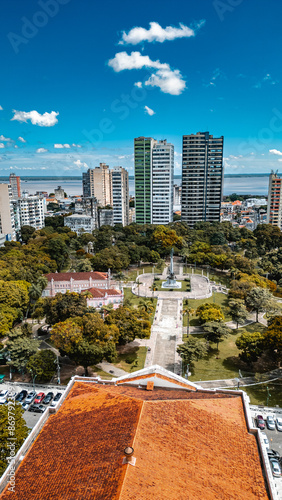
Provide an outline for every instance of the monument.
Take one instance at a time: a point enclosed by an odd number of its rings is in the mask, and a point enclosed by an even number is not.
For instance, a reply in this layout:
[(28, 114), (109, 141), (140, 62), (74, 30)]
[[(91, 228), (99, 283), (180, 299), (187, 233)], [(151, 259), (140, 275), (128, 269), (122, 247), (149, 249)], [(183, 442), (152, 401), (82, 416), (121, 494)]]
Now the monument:
[(173, 270), (173, 253), (174, 255), (173, 247), (170, 254), (170, 265), (168, 275), (168, 277), (166, 281), (162, 283), (162, 288), (174, 288), (181, 289), (181, 282), (177, 281), (176, 282), (176, 277)]

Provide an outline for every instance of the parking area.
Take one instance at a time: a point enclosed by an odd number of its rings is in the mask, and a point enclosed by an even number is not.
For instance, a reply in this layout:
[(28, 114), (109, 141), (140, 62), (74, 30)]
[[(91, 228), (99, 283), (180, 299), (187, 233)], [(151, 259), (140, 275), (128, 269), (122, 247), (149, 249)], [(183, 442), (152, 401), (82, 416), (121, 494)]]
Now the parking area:
[[(272, 416), (276, 422), (276, 418), (282, 418), (282, 408), (268, 408), (260, 406), (254, 406), (252, 405), (250, 406), (254, 427), (257, 427), (257, 415), (261, 415), (263, 418), (265, 423), (265, 427), (261, 432), (265, 433), (269, 442), (269, 449), (274, 450), (279, 453), (280, 457), (282, 457), (282, 431), (278, 431), (277, 428), (270, 430), (267, 426), (266, 420), (268, 415)], [(279, 500), (282, 500), (282, 477), (275, 477), (274, 482), (276, 486), (277, 493), (279, 497)], [(282, 468), (282, 461), (281, 463), (281, 470)]]
[[(55, 404), (58, 397), (64, 393), (65, 386), (57, 386), (37, 385), (27, 384), (5, 383), (0, 385), (0, 402), (1, 400), (1, 393), (7, 391), (15, 397), (22, 391), (27, 391), (27, 395), (20, 402), (20, 404), (25, 404), (29, 394), (33, 392), (35, 393), (34, 397), (30, 396), (30, 403), (26, 403), (26, 407), (23, 416), (29, 429), (32, 429), (36, 424), (44, 412), (50, 405)], [(39, 404), (34, 404), (36, 398), (39, 393), (43, 393), (45, 396), (41, 396), (41, 400)], [(44, 402), (45, 397), (49, 393), (54, 394), (48, 399), (50, 399), (48, 403)], [(30, 411), (33, 407), (36, 411)]]

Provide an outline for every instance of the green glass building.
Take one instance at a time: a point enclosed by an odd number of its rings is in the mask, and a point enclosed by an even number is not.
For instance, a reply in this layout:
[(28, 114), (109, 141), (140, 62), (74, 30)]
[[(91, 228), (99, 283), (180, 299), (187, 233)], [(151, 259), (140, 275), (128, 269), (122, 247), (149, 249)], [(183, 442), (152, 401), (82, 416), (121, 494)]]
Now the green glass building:
[(140, 137), (134, 139), (134, 151), (135, 173), (135, 215), (136, 223), (141, 224), (148, 224), (152, 223), (152, 159), (153, 145), (157, 142), (152, 138)]

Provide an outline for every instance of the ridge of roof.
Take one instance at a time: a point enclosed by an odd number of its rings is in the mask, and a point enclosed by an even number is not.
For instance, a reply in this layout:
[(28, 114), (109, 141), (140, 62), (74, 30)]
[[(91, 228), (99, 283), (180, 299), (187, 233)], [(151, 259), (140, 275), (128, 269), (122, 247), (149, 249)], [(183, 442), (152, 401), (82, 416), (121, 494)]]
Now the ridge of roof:
[(133, 383), (132, 382), (154, 377), (156, 378), (155, 382), (157, 385), (157, 379), (163, 379), (169, 381), (173, 384), (187, 389), (192, 390), (202, 389), (201, 386), (190, 381), (186, 380), (182, 377), (174, 373), (167, 370), (159, 365), (156, 364), (149, 367), (144, 368), (133, 373), (124, 375), (119, 377), (115, 379), (115, 383), (118, 385), (129, 382)]
[(48, 281), (54, 280), (55, 281), (68, 281), (72, 278), (76, 280), (83, 280), (87, 279), (87, 281), (90, 277), (95, 280), (95, 279), (99, 279), (106, 280), (108, 277), (108, 273), (95, 271), (91, 271), (93, 272), (75, 272), (55, 273), (51, 273), (45, 274), (45, 278), (46, 277)]

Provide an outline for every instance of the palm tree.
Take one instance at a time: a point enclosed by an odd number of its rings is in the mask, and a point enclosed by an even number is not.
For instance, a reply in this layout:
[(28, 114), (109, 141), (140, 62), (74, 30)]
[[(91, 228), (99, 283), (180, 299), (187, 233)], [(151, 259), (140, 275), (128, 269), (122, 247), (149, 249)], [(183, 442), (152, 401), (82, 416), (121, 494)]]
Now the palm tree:
[(154, 306), (151, 300), (147, 299), (142, 299), (139, 303), (138, 308), (140, 311), (144, 311), (148, 313), (150, 315), (154, 310)]
[(195, 310), (189, 306), (189, 304), (188, 299), (185, 299), (184, 302), (183, 307), (184, 305), (183, 312), (183, 316), (187, 315), (187, 335), (189, 335), (190, 331), (190, 315), (193, 315), (195, 312)]
[(101, 315), (102, 313), (102, 317), (104, 320), (104, 317), (108, 315), (113, 309), (113, 305), (111, 302), (110, 304), (101, 306), (100, 311)]

